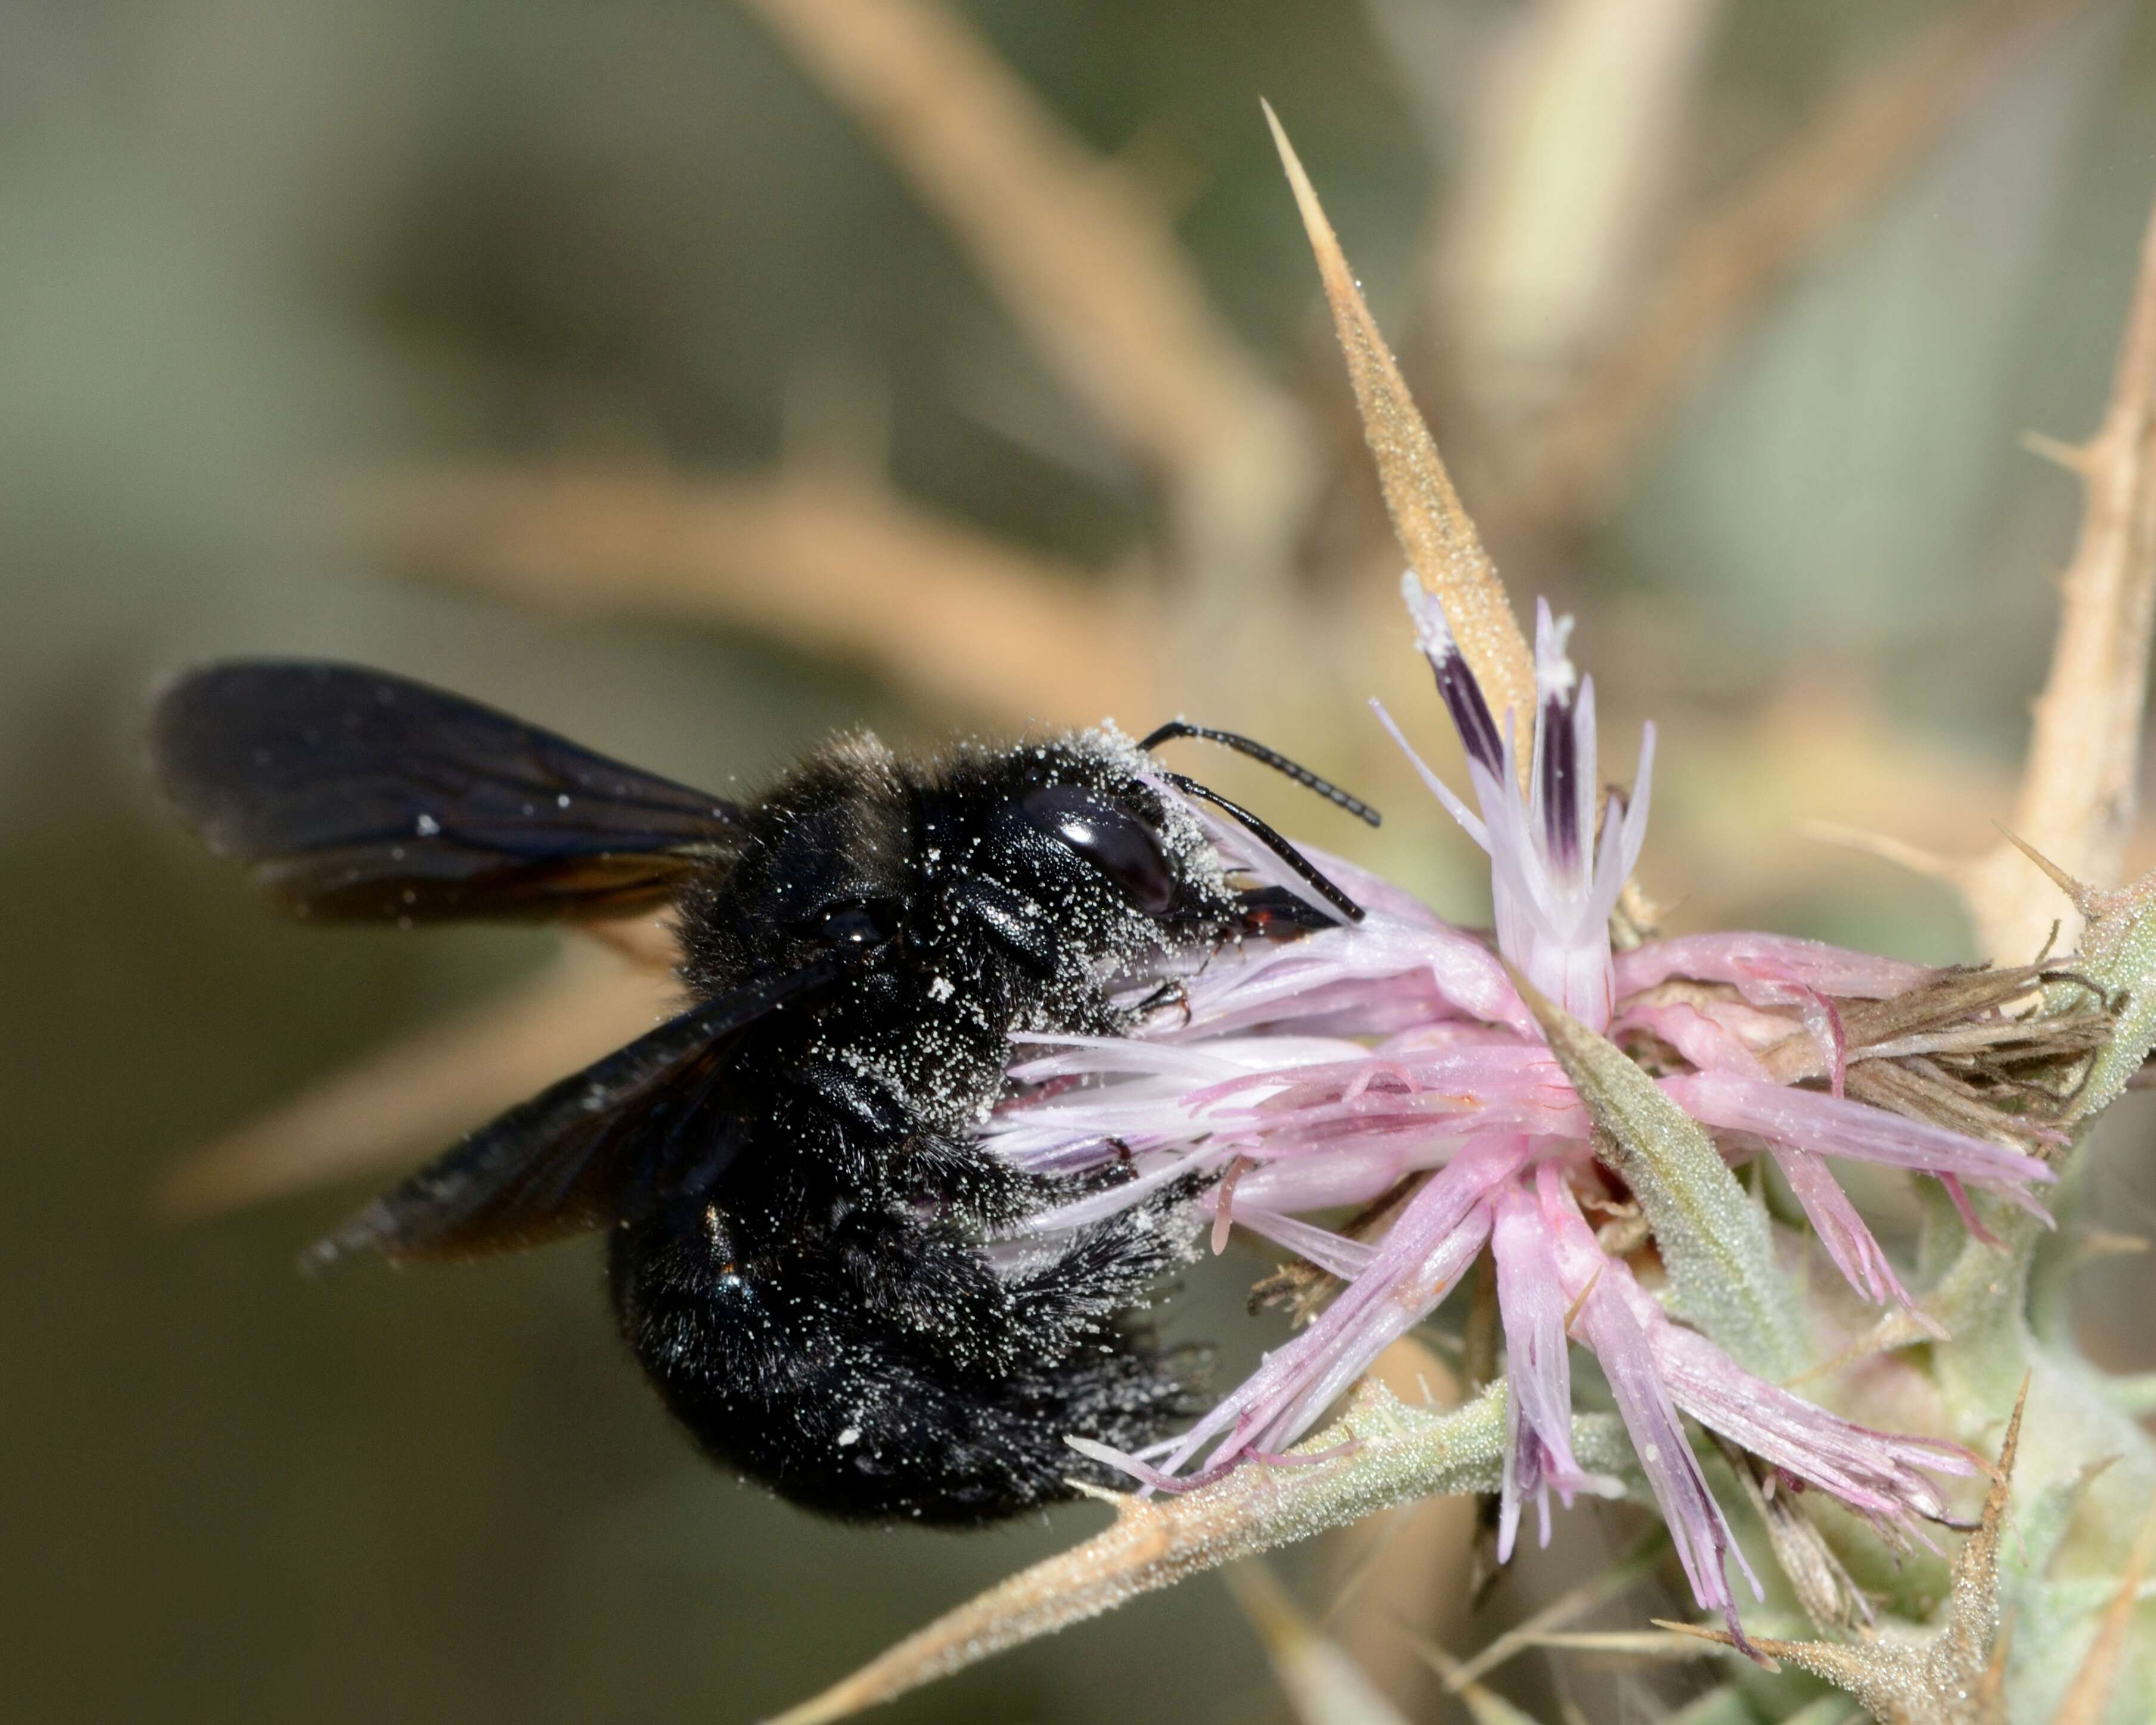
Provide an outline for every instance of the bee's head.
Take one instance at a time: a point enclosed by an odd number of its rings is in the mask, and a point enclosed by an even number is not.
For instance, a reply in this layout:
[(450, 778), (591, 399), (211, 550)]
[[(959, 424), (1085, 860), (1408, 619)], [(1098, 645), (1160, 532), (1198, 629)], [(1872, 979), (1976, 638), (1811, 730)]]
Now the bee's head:
[(1281, 932), (1361, 919), (1361, 909), (1293, 847), (1257, 818), (1196, 781), (1165, 769), (1147, 752), (1162, 742), (1188, 736), (1224, 742), (1253, 755), (1374, 824), (1374, 811), (1311, 773), (1247, 739), (1174, 722), (1138, 744), (1108, 728), (952, 763), (951, 796), (927, 815), (919, 846), (928, 879), (949, 878), (947, 869), (990, 875), (1059, 917), (1082, 924), (1089, 910), (1104, 927), (1077, 930), (1080, 945), (1103, 953), (1117, 946), (1171, 944), (1231, 932)]
[(1224, 926), (1233, 918), (1233, 896), (1224, 882), (1221, 863), (1199, 823), (1125, 738), (1091, 732), (951, 765), (954, 788), (979, 773), (974, 789), (931, 802), (921, 852), (932, 875), (941, 863), (957, 862), (965, 875), (988, 876), (1067, 923), (1102, 920), (1156, 927), (1169, 939)]
[(1361, 916), (1359, 907), (1269, 827), (1196, 783), (1167, 771), (1129, 738), (1106, 729), (952, 761), (924, 798), (915, 846), (920, 902), (936, 906), (925, 937), (950, 955), (976, 940), (1004, 950), (1061, 1002), (1065, 1025), (1079, 1022), (1079, 1004), (1174, 977), (1231, 937), (1287, 937)]

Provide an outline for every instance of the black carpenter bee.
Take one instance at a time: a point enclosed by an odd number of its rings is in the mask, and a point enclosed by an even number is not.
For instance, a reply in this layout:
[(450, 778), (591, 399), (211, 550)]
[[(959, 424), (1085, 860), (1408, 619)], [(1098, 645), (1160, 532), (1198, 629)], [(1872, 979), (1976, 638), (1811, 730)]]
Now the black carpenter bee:
[[(908, 762), (865, 735), (828, 747), (749, 802), (726, 801), (624, 766), (478, 704), (383, 673), (323, 663), (235, 662), (187, 674), (159, 698), (151, 726), (155, 771), (174, 809), (217, 852), (244, 860), (269, 896), (300, 916), (411, 923), (456, 918), (601, 918), (671, 906), (691, 1006), (470, 1135), (311, 1250), (317, 1262), (371, 1247), (397, 1260), (470, 1256), (601, 1227), (610, 1235), (610, 1287), (625, 1339), (670, 1410), (708, 1454), (807, 1507), (842, 1517), (978, 1524), (1070, 1494), (1069, 1433), (1135, 1448), (1191, 1408), (1188, 1360), (1160, 1348), (1130, 1315), (1189, 1241), (1188, 1189), (1026, 1249), (993, 1246), (999, 1231), (1074, 1194), (1071, 1181), (1025, 1173), (974, 1143), (973, 1131), (1004, 1094), (1010, 1033), (1120, 1034), (1176, 989), (1175, 972), (1237, 940), (1285, 938), (1362, 911), (1256, 817), (1146, 757), (1163, 741), (1197, 736), (1243, 749), (1373, 822), (1363, 805), (1255, 743), (1176, 721), (1136, 745), (1103, 732)], [(1229, 873), (1183, 796), (1216, 804), (1292, 870), (1298, 891)]]

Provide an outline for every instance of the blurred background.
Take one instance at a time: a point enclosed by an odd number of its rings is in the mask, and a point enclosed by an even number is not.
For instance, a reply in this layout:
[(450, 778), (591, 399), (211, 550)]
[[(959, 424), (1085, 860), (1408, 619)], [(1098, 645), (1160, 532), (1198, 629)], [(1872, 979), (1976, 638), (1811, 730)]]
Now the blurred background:
[[(157, 677), (204, 656), (277, 651), (368, 660), (475, 695), (672, 776), (721, 789), (864, 722), (896, 742), (1176, 713), (1255, 731), (1387, 808), (1380, 834), (1210, 759), (1207, 775), (1303, 836), (1383, 868), (1468, 922), (1487, 912), (1476, 855), (1399, 767), (1362, 703), (1382, 693), (1443, 770), (1457, 770), (1395, 613), (1399, 569), (1306, 248), (1257, 107), (1268, 96), (1295, 138), (1515, 595), (1577, 614), (1576, 653), (1599, 679), (1609, 774), (1628, 778), (1640, 721), (1664, 727), (1645, 881), (1677, 929), (1756, 924), (1940, 960), (1971, 950), (1953, 898), (1922, 878), (1805, 834), (1823, 821), (1966, 854), (2005, 815), (2080, 503), (2072, 476), (2021, 444), (2095, 428), (2156, 182), (2156, 8), (2087, 0), (0, 0), (0, 1092), (14, 1098), (0, 1232), (0, 1712), (10, 1720), (745, 1721), (801, 1697), (951, 1603), (1096, 1527), (1097, 1508), (968, 1539), (826, 1527), (701, 1467), (619, 1352), (588, 1244), (454, 1272), (296, 1276), (295, 1252), (398, 1166), (649, 1021), (663, 993), (652, 969), (541, 932), (330, 933), (280, 926), (163, 821), (142, 784), (138, 725)], [(901, 1702), (894, 1721), (1271, 1721), (1291, 1717), (1243, 1615), (1209, 1578)], [(1399, 1539), (1335, 1625), (1418, 1717), (1444, 1717), (1397, 1625), (1483, 1641), (1640, 1527), (1583, 1507), (1463, 1625), (1455, 1575)], [(1651, 1717), (1688, 1692), (1681, 1670), (1520, 1664), (1503, 1681), (1553, 1717), (1562, 1686), (1595, 1718)], [(1260, 1260), (1196, 1266), (1173, 1326), (1247, 1355), (1276, 1333), (1240, 1304)], [(2122, 1258), (2084, 1278), (2096, 1355), (2150, 1365), (2148, 1276)], [(2111, 1227), (2156, 1232), (2143, 1114), (2099, 1169)], [(1355, 1571), (1329, 1547), (1282, 1565), (1313, 1612)]]

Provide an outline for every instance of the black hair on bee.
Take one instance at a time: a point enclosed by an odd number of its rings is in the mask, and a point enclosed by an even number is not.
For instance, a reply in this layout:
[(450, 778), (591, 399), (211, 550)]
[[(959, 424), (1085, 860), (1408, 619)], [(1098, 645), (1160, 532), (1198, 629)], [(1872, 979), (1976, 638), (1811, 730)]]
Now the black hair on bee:
[[(1248, 938), (1284, 939), (1361, 910), (1255, 815), (1148, 762), (1144, 748), (1193, 736), (1249, 752), (1374, 822), (1363, 805), (1248, 740), (1173, 722), (1137, 746), (1105, 731), (910, 761), (864, 735), (826, 747), (748, 802), (722, 800), (622, 765), (475, 703), (383, 673), (324, 663), (237, 662), (189, 673), (161, 696), (151, 722), (154, 770), (179, 817), (296, 915), (401, 924), (454, 918), (596, 918), (672, 906), (690, 1006), (640, 1039), (512, 1109), (381, 1197), (308, 1255), (321, 1264), (367, 1249), (398, 1260), (467, 1257), (603, 1228), (622, 1334), (665, 1404), (707, 1454), (808, 1507), (840, 1517), (975, 1525), (1065, 1497), (1091, 1468), (1062, 1442), (1069, 1433), (1135, 1449), (1194, 1410), (1191, 1355), (1161, 1348), (1134, 1315), (1191, 1243), (1194, 1183), (1024, 1249), (986, 1247), (1076, 1191), (1070, 1179), (1027, 1173), (980, 1144), (977, 1130), (1004, 1094), (1012, 1033), (1122, 1034), (1142, 1010), (1113, 984)], [(1304, 879), (1309, 897), (1231, 878), (1191, 810), (1164, 786), (1215, 802)]]

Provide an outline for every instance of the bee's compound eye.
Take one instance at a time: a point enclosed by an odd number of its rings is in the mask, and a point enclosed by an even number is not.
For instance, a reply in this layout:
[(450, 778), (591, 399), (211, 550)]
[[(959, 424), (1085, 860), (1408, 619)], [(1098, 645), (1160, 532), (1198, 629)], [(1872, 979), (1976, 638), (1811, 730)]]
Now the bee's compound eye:
[(828, 906), (819, 916), (816, 927), (817, 937), (829, 945), (841, 947), (881, 945), (891, 940), (898, 931), (897, 906), (887, 900), (852, 901)]
[(1156, 916), (1167, 912), (1176, 897), (1176, 880), (1156, 834), (1132, 812), (1081, 786), (1057, 785), (1035, 790), (1025, 795), (1021, 807), (1033, 824), (1067, 847), (1122, 888), (1140, 911)]

